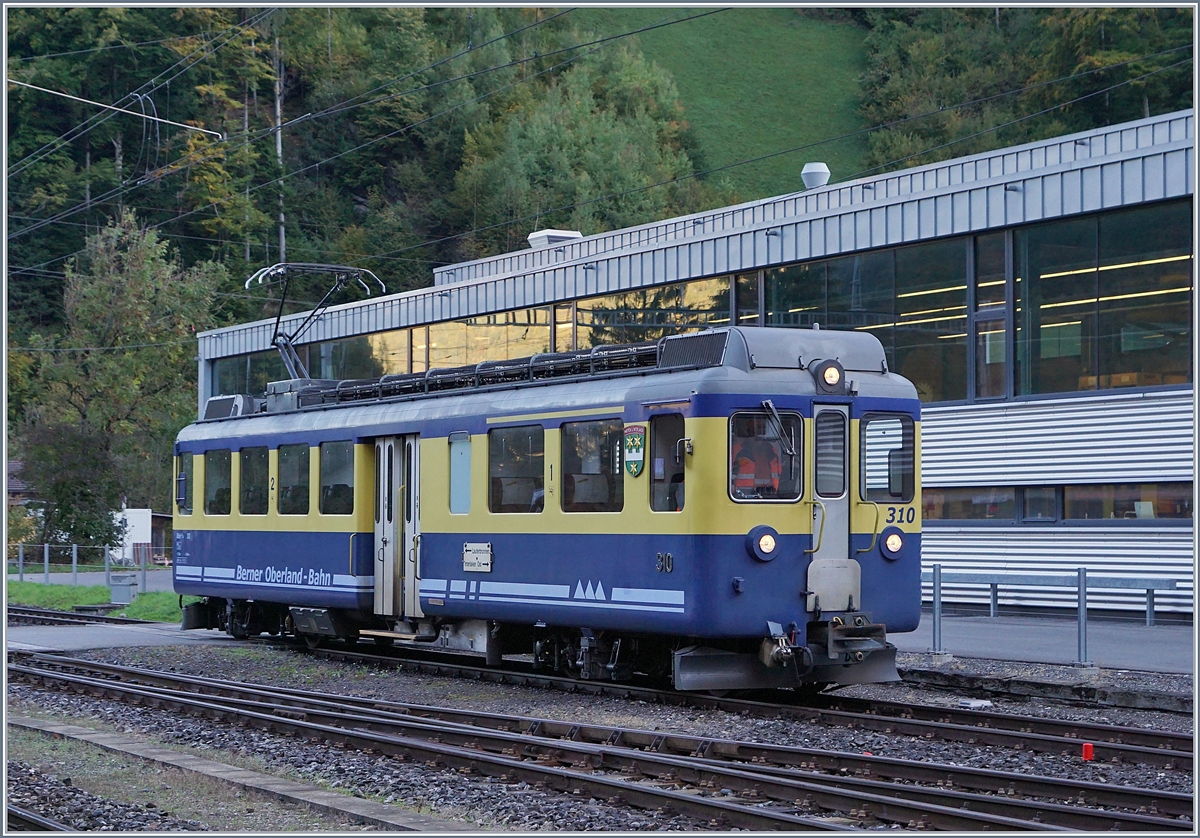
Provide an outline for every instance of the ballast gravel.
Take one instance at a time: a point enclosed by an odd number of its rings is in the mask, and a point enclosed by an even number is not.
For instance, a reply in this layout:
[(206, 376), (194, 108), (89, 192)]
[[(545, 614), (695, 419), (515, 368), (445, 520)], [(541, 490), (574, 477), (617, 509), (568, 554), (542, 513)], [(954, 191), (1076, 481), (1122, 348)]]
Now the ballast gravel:
[(127, 832), (155, 831), (174, 832), (206, 830), (206, 826), (197, 820), (184, 820), (158, 810), (152, 801), (143, 805), (124, 803), (100, 797), (73, 786), (71, 779), (45, 773), (23, 762), (10, 760), (7, 764), (7, 802), (62, 824), (76, 831), (104, 831)]
[[(1183, 770), (1161, 770), (1150, 766), (1084, 762), (1079, 755), (1035, 753), (827, 726), (814, 722), (759, 718), (706, 709), (653, 704), (642, 701), (479, 682), (312, 658), (297, 652), (256, 646), (228, 647), (215, 645), (188, 647), (186, 655), (169, 647), (105, 649), (79, 655), (96, 661), (392, 701), (466, 708), (474, 710), (779, 744), (1058, 777), (1077, 778), (1107, 784), (1191, 793), (1194, 775)], [(9, 684), (10, 713), (37, 708), (37, 715), (91, 720), (123, 732), (197, 750), (213, 760), (230, 753), (256, 758), (269, 772), (462, 821), (465, 827), (521, 830), (619, 831), (708, 829), (708, 825), (682, 816), (668, 817), (519, 784), (507, 783), (302, 741), (257, 730), (235, 728), (206, 720)], [(1191, 730), (1192, 718), (1176, 714), (1072, 705), (1034, 700), (995, 702), (995, 709), (1015, 713), (1137, 727)], [(939, 691), (900, 684), (853, 688), (853, 695), (925, 704), (948, 703), (958, 697)], [(1164, 676), (1158, 690), (1178, 690), (1181, 676)], [(1138, 673), (1139, 678), (1154, 680), (1154, 674)]]

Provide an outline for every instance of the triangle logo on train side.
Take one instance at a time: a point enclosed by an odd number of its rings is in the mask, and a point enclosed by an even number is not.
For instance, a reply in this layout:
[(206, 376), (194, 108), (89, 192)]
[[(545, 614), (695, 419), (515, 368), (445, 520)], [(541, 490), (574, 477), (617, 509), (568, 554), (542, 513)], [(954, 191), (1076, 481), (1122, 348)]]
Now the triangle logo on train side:
[(642, 473), (645, 457), (646, 425), (629, 425), (624, 428), (624, 457), (626, 470), (633, 477), (637, 477)]

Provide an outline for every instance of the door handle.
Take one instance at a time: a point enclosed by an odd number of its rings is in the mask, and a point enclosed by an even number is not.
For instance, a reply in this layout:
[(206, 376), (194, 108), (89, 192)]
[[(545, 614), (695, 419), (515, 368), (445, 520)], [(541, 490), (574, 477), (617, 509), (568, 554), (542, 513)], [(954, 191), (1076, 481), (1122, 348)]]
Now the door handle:
[(818, 505), (821, 509), (822, 515), (816, 545), (811, 549), (803, 551), (807, 554), (814, 554), (819, 551), (823, 540), (823, 534), (827, 512), (826, 508), (823, 502), (818, 499), (808, 501), (814, 505), (814, 517)]
[(880, 508), (878, 504), (873, 502), (869, 504), (859, 502), (859, 505), (869, 505), (873, 507), (875, 512), (875, 520), (872, 532), (872, 539), (868, 548), (856, 550), (857, 553), (866, 553), (873, 550), (877, 539), (880, 520)]
[(419, 564), (419, 544), (421, 536), (418, 534), (413, 536), (412, 541), (412, 547), (411, 554), (413, 569), (413, 576), (415, 581), (420, 581)]

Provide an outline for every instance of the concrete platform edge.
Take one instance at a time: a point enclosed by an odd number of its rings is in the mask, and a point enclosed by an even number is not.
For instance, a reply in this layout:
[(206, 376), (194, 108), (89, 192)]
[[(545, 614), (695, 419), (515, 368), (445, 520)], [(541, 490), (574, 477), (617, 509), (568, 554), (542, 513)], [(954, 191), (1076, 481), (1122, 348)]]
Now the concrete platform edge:
[(1057, 683), (1034, 681), (924, 669), (904, 669), (899, 670), (903, 682), (914, 685), (984, 692), (1001, 696), (1022, 696), (1084, 702), (1120, 708), (1162, 711), (1191, 714), (1193, 710), (1193, 696), (1173, 693), (1123, 690), (1101, 684)]
[(481, 831), (462, 824), (398, 810), (394, 807), (231, 766), (135, 740), (119, 734), (93, 730), (64, 723), (25, 717), (7, 719), (9, 726), (48, 733), (53, 736), (87, 742), (105, 749), (183, 770), (198, 773), (275, 798), (302, 805), (331, 814), (343, 815), (390, 830), (405, 831), (460, 833)]

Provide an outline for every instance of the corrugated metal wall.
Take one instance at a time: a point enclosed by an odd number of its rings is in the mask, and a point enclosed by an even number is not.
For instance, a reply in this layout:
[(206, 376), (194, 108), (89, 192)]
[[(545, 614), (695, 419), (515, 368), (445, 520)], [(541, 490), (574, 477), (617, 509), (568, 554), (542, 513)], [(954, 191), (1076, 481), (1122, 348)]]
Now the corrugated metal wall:
[[(454, 319), (652, 285), (751, 270), (778, 264), (979, 231), (1192, 194), (1194, 177), (1194, 116), (1188, 111), (900, 172), (864, 181), (603, 234), (551, 248), (509, 254), (438, 270), (439, 277), (454, 272), (454, 283), (331, 309), (304, 335), (305, 341), (328, 340), (434, 321)], [(200, 344), (201, 361), (269, 349), (273, 319), (202, 334)], [(294, 328), (303, 315), (285, 320)]]
[[(1194, 606), (1193, 527), (1071, 527), (1052, 524), (1043, 526), (975, 527), (926, 526), (923, 533), (923, 569), (928, 570), (940, 562), (944, 572), (988, 573), (1000, 572), (1074, 574), (1079, 567), (1087, 567), (1089, 575), (1148, 576), (1177, 579), (1184, 587), (1174, 592), (1160, 591), (1155, 594), (1156, 608), (1166, 611), (1191, 612)], [(1074, 589), (1000, 588), (1000, 604), (1075, 606), (1077, 597)], [(1145, 591), (1089, 589), (1088, 607), (1145, 610)], [(943, 600), (954, 602), (968, 602), (986, 605), (991, 599), (988, 586), (943, 585)], [(932, 585), (924, 584), (925, 600), (932, 600)]]
[(1194, 470), (1194, 394), (1191, 388), (1181, 391), (1165, 391), (1123, 395), (1082, 396), (981, 405), (924, 408), (922, 412), (922, 484), (936, 487), (1038, 485), (1097, 482), (1101, 483), (1178, 481), (1192, 481)]

